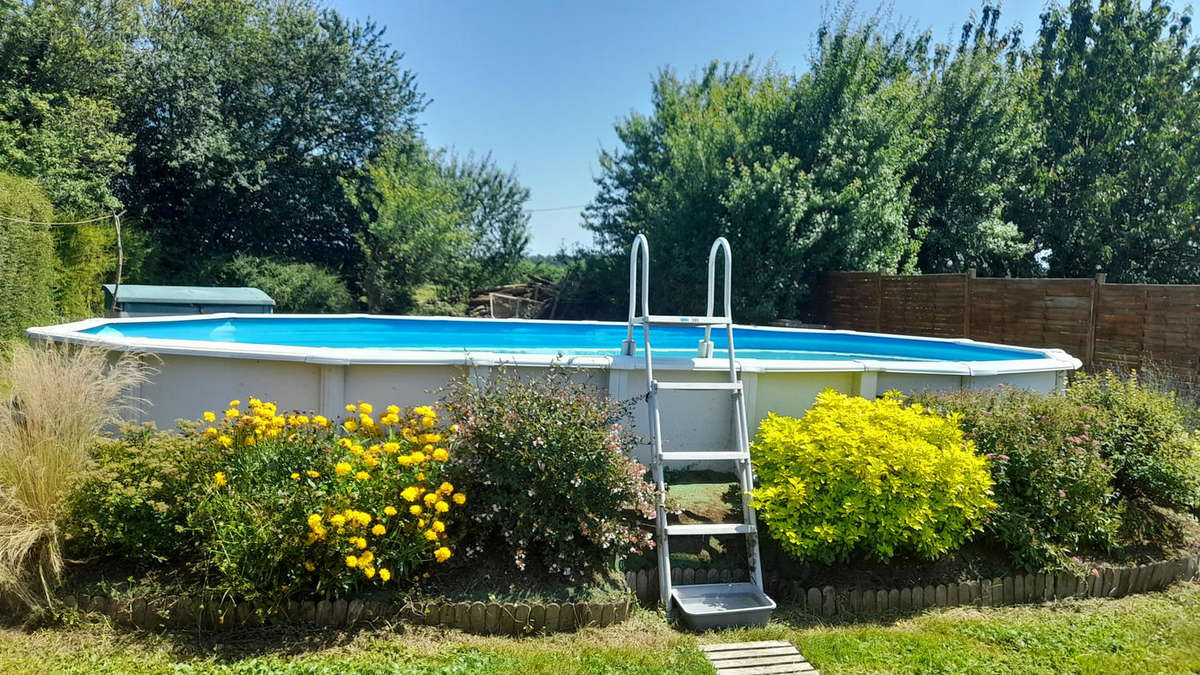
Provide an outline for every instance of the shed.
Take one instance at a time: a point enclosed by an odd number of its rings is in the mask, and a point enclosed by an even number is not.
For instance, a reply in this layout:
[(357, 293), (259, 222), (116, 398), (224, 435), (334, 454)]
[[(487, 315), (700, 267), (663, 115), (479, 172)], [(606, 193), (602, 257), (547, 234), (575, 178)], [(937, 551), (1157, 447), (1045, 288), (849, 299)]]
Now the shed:
[(250, 287), (210, 287), (122, 284), (118, 287), (113, 284), (104, 284), (106, 308), (114, 308), (115, 295), (115, 310), (111, 309), (106, 313), (111, 317), (124, 317), (187, 314), (207, 314), (225, 312), (252, 313), (272, 313), (276, 302), (261, 289)]

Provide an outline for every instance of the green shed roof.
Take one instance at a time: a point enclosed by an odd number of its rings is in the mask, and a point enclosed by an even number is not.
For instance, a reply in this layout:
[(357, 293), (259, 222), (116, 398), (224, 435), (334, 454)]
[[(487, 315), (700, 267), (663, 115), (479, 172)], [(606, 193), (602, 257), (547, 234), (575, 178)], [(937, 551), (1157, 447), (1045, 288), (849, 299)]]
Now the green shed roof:
[[(202, 304), (275, 306), (275, 301), (262, 290), (251, 287), (210, 287), (122, 284), (116, 290), (116, 303), (196, 304)], [(115, 284), (104, 284), (103, 286), (109, 298), (113, 296)]]

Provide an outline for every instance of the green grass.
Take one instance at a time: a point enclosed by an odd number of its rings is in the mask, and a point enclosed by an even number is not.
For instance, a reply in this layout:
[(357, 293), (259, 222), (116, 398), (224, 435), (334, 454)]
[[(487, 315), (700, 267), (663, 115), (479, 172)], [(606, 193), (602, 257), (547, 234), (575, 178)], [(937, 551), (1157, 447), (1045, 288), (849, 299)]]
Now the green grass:
[(784, 607), (767, 628), (700, 635), (675, 631), (655, 613), (642, 612), (623, 625), (568, 634), (517, 639), (474, 636), (426, 627), (354, 632), (265, 630), (256, 632), (150, 635), (114, 629), (101, 622), (75, 617), (62, 626), (29, 632), (14, 629), (0, 630), (0, 672), (153, 673), (555, 673), (711, 673), (696, 645), (700, 642), (790, 638), (822, 673), (1156, 673), (1200, 672), (1200, 584), (1182, 584), (1166, 592), (1114, 600), (1071, 601), (1037, 607), (939, 610), (906, 617), (869, 617), (825, 623)]

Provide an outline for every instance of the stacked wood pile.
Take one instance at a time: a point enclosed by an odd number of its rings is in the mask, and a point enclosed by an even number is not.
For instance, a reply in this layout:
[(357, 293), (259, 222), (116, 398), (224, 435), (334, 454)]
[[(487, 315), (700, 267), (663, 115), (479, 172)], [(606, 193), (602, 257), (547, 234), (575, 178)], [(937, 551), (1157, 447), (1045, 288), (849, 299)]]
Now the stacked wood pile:
[(548, 279), (532, 274), (526, 274), (526, 283), (502, 285), (475, 290), (468, 302), (467, 315), (473, 317), (496, 318), (521, 318), (530, 319), (551, 318), (558, 290), (556, 284)]

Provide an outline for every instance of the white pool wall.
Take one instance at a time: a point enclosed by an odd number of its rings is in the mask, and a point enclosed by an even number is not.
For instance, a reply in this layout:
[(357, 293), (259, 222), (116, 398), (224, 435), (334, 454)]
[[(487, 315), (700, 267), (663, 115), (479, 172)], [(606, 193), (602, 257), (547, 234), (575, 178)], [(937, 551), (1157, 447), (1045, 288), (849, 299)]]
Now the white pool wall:
[[(104, 337), (82, 332), (101, 324), (138, 323), (154, 319), (97, 319), (27, 330), (28, 338), (91, 345), (115, 351), (136, 351), (155, 355), (157, 374), (136, 393), (147, 402), (138, 421), (155, 423), (161, 428), (172, 428), (178, 419), (197, 419), (204, 410), (221, 410), (230, 399), (244, 399), (250, 395), (278, 402), (281, 408), (313, 411), (334, 418), (344, 416), (344, 405), (358, 400), (406, 406), (435, 402), (440, 389), (457, 376), (483, 377), (498, 364), (532, 374), (556, 364), (582, 369), (579, 375), (616, 399), (631, 399), (647, 393), (643, 359), (635, 357), (565, 356), (374, 349), (321, 348), (179, 340)], [(1067, 375), (1082, 363), (1059, 349), (1034, 350), (1038, 358), (1004, 361), (963, 361), (781, 360), (739, 359), (751, 432), (768, 413), (802, 416), (820, 391), (828, 387), (847, 394), (871, 397), (893, 389), (903, 391), (976, 389), (1005, 384), (1046, 392), (1062, 386)], [(660, 393), (665, 448), (672, 450), (715, 450), (731, 448), (732, 410), (727, 393), (673, 391)], [(728, 379), (725, 359), (656, 359), (655, 370), (659, 380), (699, 381)], [(636, 404), (632, 421), (638, 433), (646, 434), (645, 401)], [(884, 335), (888, 337), (987, 345), (971, 341)], [(237, 318), (237, 314), (198, 315), (196, 319)], [(644, 463), (649, 457), (648, 446), (640, 446), (636, 454)], [(304, 318), (300, 315), (258, 315), (252, 318)], [(157, 320), (181, 321), (174, 315)], [(801, 328), (777, 330), (811, 332)]]

